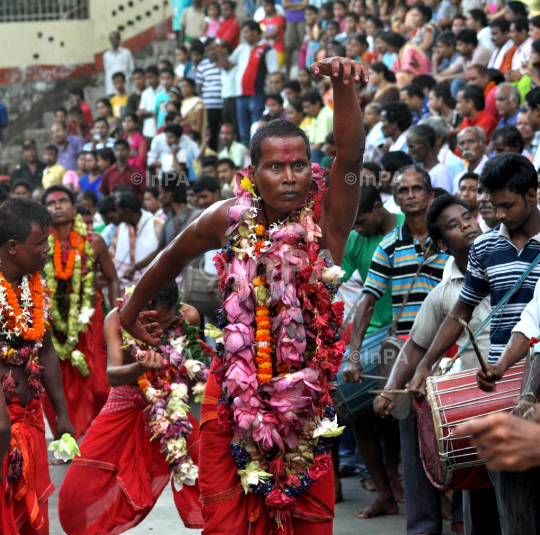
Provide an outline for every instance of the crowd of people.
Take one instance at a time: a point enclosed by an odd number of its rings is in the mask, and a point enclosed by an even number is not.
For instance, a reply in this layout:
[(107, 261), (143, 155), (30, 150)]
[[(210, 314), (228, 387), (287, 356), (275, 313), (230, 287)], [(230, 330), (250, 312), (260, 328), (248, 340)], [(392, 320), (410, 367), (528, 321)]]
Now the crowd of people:
[[(355, 513), (359, 519), (395, 514), (405, 501), (407, 535), (441, 534), (445, 518), (457, 534), (518, 535), (540, 533), (538, 428), (535, 423), (540, 387), (540, 368), (532, 358), (521, 390), (501, 414), (471, 421), (454, 434), (469, 437), (484, 461), (464, 485), (441, 484), (429, 470), (422, 411), (435, 378), (471, 371), (477, 398), (495, 389), (507, 371), (525, 358), (540, 336), (537, 282), (540, 275), (538, 171), (540, 167), (540, 15), (520, 1), (442, 0), (379, 1), (263, 0), (246, 2), (246, 20), (237, 20), (235, 1), (195, 1), (177, 8), (173, 21), (177, 45), (173, 55), (141, 70), (115, 31), (103, 59), (106, 97), (88, 104), (84, 88), (74, 87), (54, 111), (50, 142), (39, 155), (35, 140), (23, 140), (21, 164), (0, 180), (0, 269), (1, 351), (0, 427), (6, 499), (0, 501), (2, 534), (47, 532), (47, 499), (52, 491), (43, 436), (43, 411), (57, 439), (66, 433), (83, 442), (60, 491), (59, 519), (68, 535), (121, 532), (144, 519), (173, 474), (175, 503), (185, 525), (213, 533), (267, 533), (274, 521), (289, 533), (331, 534), (333, 503), (344, 499), (340, 479), (356, 475), (375, 500)], [(388, 330), (397, 348), (376, 396), (365, 391), (362, 410), (337, 408), (341, 427), (329, 402), (340, 367), (338, 401), (370, 379), (366, 347)], [(200, 423), (189, 412), (189, 395), (201, 396), (207, 382)], [(287, 248), (300, 256), (291, 280), (285, 276)], [(334, 274), (339, 264), (342, 268), (339, 306)], [(33, 441), (39, 444), (30, 459), (19, 454)], [(407, 418), (395, 412), (401, 403), (409, 403)], [(314, 261), (321, 246), (332, 257)], [(292, 377), (287, 388), (275, 387), (283, 377)], [(476, 333), (471, 344), (463, 321)], [(0, 109), (0, 123), (6, 124), (8, 110)], [(38, 271), (52, 294), (47, 299)], [(28, 466), (38, 474), (28, 483)], [(217, 328), (198, 329), (209, 320)]]

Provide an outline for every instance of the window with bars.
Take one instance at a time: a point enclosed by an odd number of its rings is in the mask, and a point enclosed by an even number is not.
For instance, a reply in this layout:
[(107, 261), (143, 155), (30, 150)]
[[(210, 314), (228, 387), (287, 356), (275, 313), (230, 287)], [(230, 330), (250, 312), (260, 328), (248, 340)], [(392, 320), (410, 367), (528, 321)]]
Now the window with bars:
[(63, 20), (88, 19), (88, 6), (89, 0), (0, 0), (0, 23), (57, 20)]

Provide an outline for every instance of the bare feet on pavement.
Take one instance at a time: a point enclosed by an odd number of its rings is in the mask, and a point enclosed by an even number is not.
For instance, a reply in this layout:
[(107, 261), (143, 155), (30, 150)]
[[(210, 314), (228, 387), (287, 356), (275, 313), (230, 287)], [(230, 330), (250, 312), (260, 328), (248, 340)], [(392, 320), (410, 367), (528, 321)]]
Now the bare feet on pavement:
[(375, 492), (377, 491), (377, 487), (376, 487), (372, 478), (366, 478), (361, 481), (361, 485), (364, 489), (369, 491), (371, 492)]
[(398, 505), (392, 496), (385, 497), (383, 496), (378, 496), (373, 502), (363, 509), (356, 512), (354, 516), (361, 519), (365, 519), (385, 515), (394, 515), (399, 513), (399, 509)]

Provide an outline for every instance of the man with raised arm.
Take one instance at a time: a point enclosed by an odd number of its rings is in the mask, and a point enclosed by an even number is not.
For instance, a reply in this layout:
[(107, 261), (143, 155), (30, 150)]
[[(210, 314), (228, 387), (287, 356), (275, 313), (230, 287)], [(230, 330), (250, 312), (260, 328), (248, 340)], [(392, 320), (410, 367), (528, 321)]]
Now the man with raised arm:
[(311, 65), (312, 74), (331, 76), (334, 94), (334, 128), (337, 151), (330, 177), (330, 188), (325, 188), (321, 168), (311, 165), (309, 142), (301, 129), (287, 121), (275, 120), (256, 132), (250, 147), (252, 164), (237, 176), (237, 198), (214, 204), (173, 241), (148, 268), (120, 315), (121, 325), (136, 338), (155, 346), (160, 325), (143, 326), (140, 320), (153, 315), (142, 311), (150, 299), (191, 261), (210, 250), (224, 248), (215, 258), (224, 298), (217, 334), (221, 337), (201, 408), (200, 484), (205, 534), (265, 534), (275, 526), (283, 526), (285, 534), (331, 535), (334, 497), (329, 438), (339, 434), (330, 396), (330, 383), (340, 366), (344, 345), (338, 333), (343, 313), (342, 303), (332, 303), (340, 270), (332, 265), (342, 263), (346, 242), (355, 220), (360, 194), (360, 175), (365, 136), (353, 82), (367, 78), (365, 69), (357, 62), (336, 56)]
[[(51, 217), (45, 208), (36, 202), (25, 198), (13, 198), (0, 207), (0, 323), (0, 377), (3, 393), (0, 409), (0, 447), (2, 494), (0, 501), (0, 534), (5, 535), (18, 535), (22, 533), (48, 533), (48, 498), (55, 491), (49, 476), (45, 428), (40, 400), (46, 393), (56, 413), (56, 440), (66, 433), (74, 435), (74, 430), (69, 420), (58, 361), (47, 319), (49, 311), (49, 299), (40, 272), (48, 258), (48, 240)], [(3, 457), (9, 432), (6, 428), (4, 395), (11, 421), (11, 440), (7, 456)]]

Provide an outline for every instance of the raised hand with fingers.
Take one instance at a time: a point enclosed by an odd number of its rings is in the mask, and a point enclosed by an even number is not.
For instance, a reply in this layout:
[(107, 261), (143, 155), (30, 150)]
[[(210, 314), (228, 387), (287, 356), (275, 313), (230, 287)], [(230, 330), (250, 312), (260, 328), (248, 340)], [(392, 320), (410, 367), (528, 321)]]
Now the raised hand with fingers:
[(356, 82), (363, 81), (367, 83), (369, 79), (367, 69), (358, 62), (349, 58), (335, 57), (330, 57), (314, 63), (310, 67), (310, 72), (315, 76), (329, 76), (333, 80), (340, 80), (346, 85), (352, 82)]
[[(163, 331), (160, 327), (159, 323), (143, 323), (144, 321), (157, 315), (156, 311), (144, 311), (139, 313), (136, 321), (131, 325), (122, 324), (125, 329), (136, 339), (146, 344), (153, 346), (158, 345), (160, 337), (163, 333)], [(122, 314), (123, 310), (120, 310), (120, 318), (122, 322)]]

